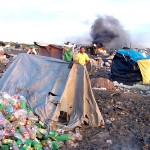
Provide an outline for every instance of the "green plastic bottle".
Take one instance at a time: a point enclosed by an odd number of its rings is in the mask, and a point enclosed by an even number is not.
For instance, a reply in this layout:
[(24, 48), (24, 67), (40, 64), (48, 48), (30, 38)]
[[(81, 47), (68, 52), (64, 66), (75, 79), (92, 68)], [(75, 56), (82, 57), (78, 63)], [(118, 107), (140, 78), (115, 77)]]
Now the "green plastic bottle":
[(58, 150), (60, 148), (60, 144), (58, 142), (54, 141), (52, 143), (52, 150)]
[(20, 147), (22, 147), (20, 146), (24, 143), (19, 139), (17, 139), (16, 142), (19, 148)]
[(10, 148), (10, 146), (8, 145), (2, 145), (0, 149), (3, 150), (9, 150)]
[(8, 115), (4, 117), (8, 120), (10, 120), (11, 116), (12, 115)]
[(29, 147), (27, 145), (23, 145), (20, 149), (21, 150), (29, 150)]
[(1, 112), (4, 107), (1, 103), (0, 105), (0, 110)]
[(43, 147), (47, 146), (47, 140), (42, 140), (41, 143)]
[(60, 135), (56, 136), (56, 140), (60, 141), (65, 142), (71, 139), (71, 135), (69, 134), (62, 134), (64, 135)]
[(45, 124), (44, 126), (39, 123), (35, 123), (35, 125), (39, 128), (46, 129), (46, 128)]
[(25, 98), (23, 97), (25, 96), (20, 96), (21, 108), (23, 109), (27, 109), (27, 103)]
[(33, 146), (35, 150), (43, 150), (42, 147), (41, 143), (34, 140), (33, 139), (32, 146)]
[(29, 147), (31, 147), (33, 141), (31, 139), (27, 139), (29, 140), (26, 140), (24, 144), (28, 146)]
[(53, 138), (55, 139), (58, 135), (58, 133), (54, 131), (50, 131), (48, 135)]
[(37, 139), (42, 140), (43, 139), (43, 135), (39, 132), (37, 132), (36, 135)]
[(54, 131), (50, 131), (49, 134), (49, 136), (53, 138), (55, 140), (65, 142), (71, 139), (71, 135), (70, 134), (66, 134), (60, 135), (56, 132)]

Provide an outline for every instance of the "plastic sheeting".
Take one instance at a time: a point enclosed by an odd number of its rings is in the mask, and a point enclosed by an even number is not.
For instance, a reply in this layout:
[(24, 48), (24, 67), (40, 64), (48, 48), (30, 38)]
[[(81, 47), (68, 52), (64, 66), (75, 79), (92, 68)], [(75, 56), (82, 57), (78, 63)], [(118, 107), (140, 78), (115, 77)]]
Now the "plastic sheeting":
[(148, 59), (150, 59), (150, 56), (145, 54), (141, 52), (138, 52), (132, 49), (127, 50), (121, 49), (116, 52), (119, 53), (125, 56), (131, 57), (130, 58), (130, 59), (136, 62), (139, 60)]
[(104, 124), (103, 118), (98, 107), (91, 89), (90, 80), (86, 68), (81, 65), (74, 64), (71, 69), (67, 66), (70, 64), (64, 61), (47, 57), (24, 54), (20, 54), (11, 65), (7, 70), (0, 80), (0, 90), (7, 92), (13, 95), (14, 94), (19, 93), (26, 97), (28, 101), (29, 106), (35, 110), (36, 114), (40, 117), (43, 122), (52, 127), (56, 125), (59, 120), (60, 112), (66, 112), (68, 116), (68, 121), (67, 128), (71, 129), (77, 126), (81, 126), (85, 121), (91, 126), (96, 127), (94, 126), (99, 126)]
[(144, 60), (140, 60), (138, 61), (138, 65), (140, 69), (142, 76), (143, 84), (150, 84), (150, 59), (146, 59)]
[(113, 62), (112, 60), (111, 73), (111, 79), (114, 80), (125, 83), (126, 84), (132, 84), (136, 82), (141, 81), (142, 79), (141, 73), (137, 63), (131, 59), (129, 58), (131, 57), (125, 56), (117, 52), (114, 57)]

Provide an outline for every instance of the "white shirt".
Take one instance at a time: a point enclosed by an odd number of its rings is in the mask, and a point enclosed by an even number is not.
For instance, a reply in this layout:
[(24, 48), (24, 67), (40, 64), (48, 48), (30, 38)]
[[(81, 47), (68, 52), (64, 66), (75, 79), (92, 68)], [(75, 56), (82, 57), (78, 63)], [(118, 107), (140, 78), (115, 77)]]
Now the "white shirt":
[[(37, 54), (37, 53), (34, 47), (32, 50), (32, 51), (36, 56)], [(30, 54), (31, 50), (31, 48), (30, 48), (27, 53), (28, 54)]]
[(3, 47), (1, 45), (0, 47), (0, 51), (3, 51)]

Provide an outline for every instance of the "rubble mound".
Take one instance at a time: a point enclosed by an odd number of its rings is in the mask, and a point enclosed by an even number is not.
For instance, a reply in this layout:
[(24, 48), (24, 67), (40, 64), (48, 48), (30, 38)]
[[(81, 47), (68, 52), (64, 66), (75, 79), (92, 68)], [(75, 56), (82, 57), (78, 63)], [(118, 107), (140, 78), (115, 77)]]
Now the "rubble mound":
[(115, 89), (113, 82), (108, 79), (104, 78), (94, 78), (92, 79), (91, 80), (91, 84), (93, 88), (106, 88), (107, 90), (111, 90)]

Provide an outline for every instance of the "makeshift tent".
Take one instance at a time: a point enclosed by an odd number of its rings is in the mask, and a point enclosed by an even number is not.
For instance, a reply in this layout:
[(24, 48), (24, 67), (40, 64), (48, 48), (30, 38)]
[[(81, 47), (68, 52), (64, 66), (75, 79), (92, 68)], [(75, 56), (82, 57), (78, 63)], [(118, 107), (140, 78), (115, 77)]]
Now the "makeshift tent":
[(39, 55), (50, 57), (57, 58), (58, 59), (62, 59), (63, 57), (63, 50), (62, 46), (53, 44), (46, 44), (38, 42), (34, 42), (35, 45), (38, 46), (39, 46)]
[(144, 84), (150, 84), (150, 59), (143, 59), (145, 60), (140, 60), (138, 61), (138, 65), (140, 69), (142, 75), (143, 83)]
[(47, 57), (24, 54), (19, 54), (11, 65), (7, 70), (0, 80), (0, 90), (10, 93), (12, 95), (16, 93), (20, 93), (28, 99), (29, 106), (35, 110), (36, 114), (40, 117), (43, 122), (52, 127), (59, 121), (60, 115), (62, 113), (67, 113), (68, 123), (66, 127), (67, 128), (71, 129), (77, 126), (81, 126), (85, 122), (92, 126), (99, 126), (104, 124), (102, 116), (96, 102), (91, 88), (90, 81), (86, 68), (78, 64), (74, 64), (71, 69), (67, 67), (70, 64), (64, 61)]
[(119, 81), (124, 81), (132, 83), (135, 82), (140, 81), (142, 80), (142, 76), (138, 65), (137, 62), (138, 60), (149, 59), (150, 59), (150, 56), (144, 55), (140, 52), (137, 52), (131, 49), (127, 50), (124, 50), (122, 49), (117, 51), (112, 62), (111, 71), (111, 79)]

